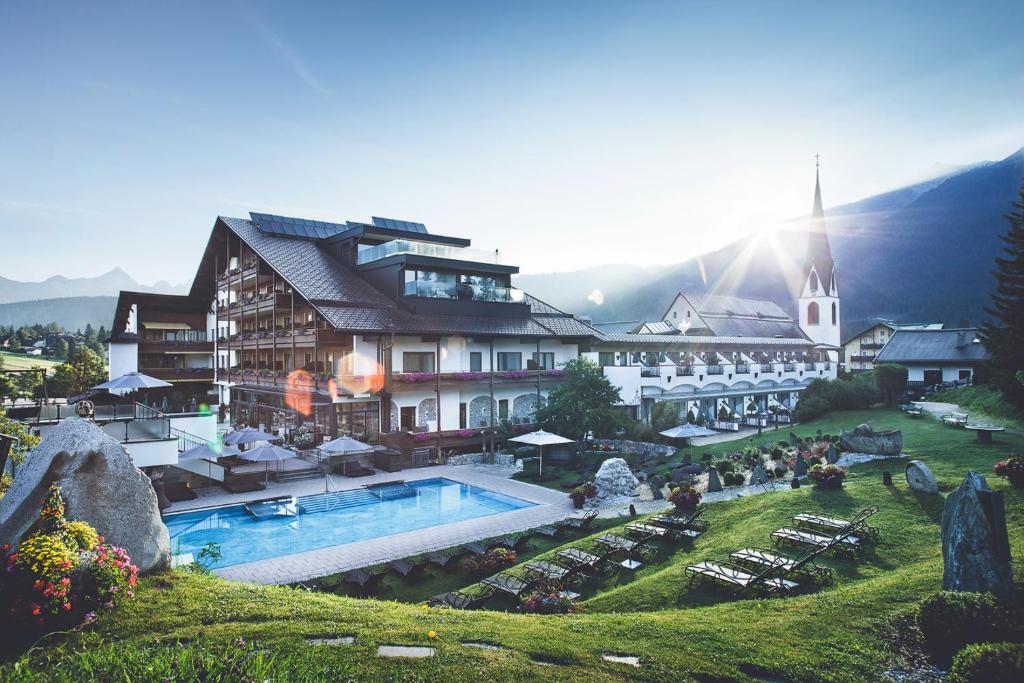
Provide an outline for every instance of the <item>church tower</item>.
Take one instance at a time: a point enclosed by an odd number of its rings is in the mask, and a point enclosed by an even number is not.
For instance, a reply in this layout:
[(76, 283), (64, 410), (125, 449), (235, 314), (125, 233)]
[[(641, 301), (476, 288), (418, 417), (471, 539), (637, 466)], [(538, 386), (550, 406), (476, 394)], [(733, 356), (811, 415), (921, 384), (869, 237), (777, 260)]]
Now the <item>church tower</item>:
[[(820, 170), (816, 162), (816, 182), (813, 208), (808, 233), (807, 249), (802, 271), (803, 275), (802, 290), (798, 299), (799, 325), (808, 337), (815, 342), (837, 347), (841, 346), (840, 325), (840, 304), (835, 265), (830, 248), (820, 189)], [(829, 352), (829, 357), (836, 359), (836, 352)]]

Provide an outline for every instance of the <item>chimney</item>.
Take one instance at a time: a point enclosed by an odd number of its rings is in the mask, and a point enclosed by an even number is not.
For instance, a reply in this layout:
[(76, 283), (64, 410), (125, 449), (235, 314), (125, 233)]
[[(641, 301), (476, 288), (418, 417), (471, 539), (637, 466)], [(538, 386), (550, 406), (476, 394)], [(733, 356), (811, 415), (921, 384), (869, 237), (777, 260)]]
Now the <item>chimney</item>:
[(957, 332), (957, 336), (956, 347), (959, 348), (963, 348), (967, 345), (966, 338), (966, 332), (962, 330)]

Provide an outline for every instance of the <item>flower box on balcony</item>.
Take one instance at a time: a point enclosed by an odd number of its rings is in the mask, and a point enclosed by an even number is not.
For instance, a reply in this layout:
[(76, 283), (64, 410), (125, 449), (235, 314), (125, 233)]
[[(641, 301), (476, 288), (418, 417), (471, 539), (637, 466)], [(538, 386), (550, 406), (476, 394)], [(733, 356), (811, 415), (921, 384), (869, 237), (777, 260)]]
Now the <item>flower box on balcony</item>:
[(561, 368), (550, 369), (544, 370), (544, 375), (548, 377), (563, 377), (566, 375), (566, 371)]
[(415, 372), (411, 373), (400, 373), (398, 376), (399, 381), (407, 383), (421, 383), (434, 381), (435, 377), (435, 373), (427, 372)]
[(487, 377), (487, 373), (481, 372), (457, 372), (452, 376), (458, 381), (472, 381), (486, 379)]
[(425, 443), (431, 441), (435, 436), (434, 434), (427, 432), (418, 432), (413, 434), (413, 438), (414, 442), (419, 443)]
[(507, 370), (505, 371), (501, 371), (497, 373), (498, 376), (505, 379), (524, 379), (530, 377), (531, 372), (524, 370)]
[(471, 438), (476, 435), (476, 431), (472, 429), (461, 429), (457, 431), (457, 435), (461, 438), (466, 439)]

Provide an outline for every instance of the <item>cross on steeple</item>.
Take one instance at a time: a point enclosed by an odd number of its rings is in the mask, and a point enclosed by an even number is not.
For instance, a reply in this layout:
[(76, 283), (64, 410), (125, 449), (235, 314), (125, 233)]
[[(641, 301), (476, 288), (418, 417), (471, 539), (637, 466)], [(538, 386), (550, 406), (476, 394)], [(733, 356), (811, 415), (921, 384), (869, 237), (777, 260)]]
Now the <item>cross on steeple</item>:
[(820, 169), (820, 160), (821, 154), (817, 152), (814, 156), (816, 160), (816, 169)]

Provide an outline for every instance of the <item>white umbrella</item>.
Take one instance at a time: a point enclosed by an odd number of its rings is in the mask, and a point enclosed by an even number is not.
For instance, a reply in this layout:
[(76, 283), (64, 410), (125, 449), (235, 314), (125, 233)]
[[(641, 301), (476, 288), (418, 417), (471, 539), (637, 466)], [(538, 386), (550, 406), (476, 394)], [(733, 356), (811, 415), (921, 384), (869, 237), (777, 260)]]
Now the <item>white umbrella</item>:
[(281, 447), (268, 444), (251, 449), (240, 454), (241, 459), (257, 462), (261, 461), (266, 463), (266, 473), (265, 484), (269, 479), (269, 462), (280, 462), (284, 460), (297, 457), (297, 454)]
[(281, 437), (258, 430), (258, 429), (247, 427), (240, 430), (233, 431), (226, 436), (224, 440), (225, 444), (232, 445), (242, 445), (262, 441), (273, 441), (280, 440)]
[(542, 475), (543, 451), (543, 446), (548, 445), (574, 443), (573, 440), (542, 430), (538, 430), (533, 432), (516, 437), (510, 438), (509, 441), (538, 446), (540, 451), (540, 459), (538, 471), (538, 475)]
[(208, 479), (212, 480), (212, 461), (219, 457), (234, 455), (239, 455), (241, 451), (233, 446), (226, 446), (218, 441), (214, 442), (195, 446), (179, 454), (179, 460), (204, 459), (208, 460)]
[[(373, 452), (373, 446), (359, 441), (349, 436), (341, 436), (330, 441), (323, 443), (318, 450), (331, 455), (340, 455), (345, 456)], [(343, 475), (347, 464), (347, 459), (343, 461)]]
[(678, 438), (687, 439), (695, 437), (710, 436), (717, 434), (717, 432), (698, 425), (688, 423), (660, 432), (661, 435), (670, 438)]
[(172, 384), (152, 377), (139, 372), (130, 372), (104, 383), (95, 386), (94, 389), (120, 390), (133, 391), (139, 389), (164, 388), (173, 386)]

